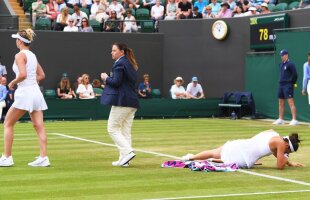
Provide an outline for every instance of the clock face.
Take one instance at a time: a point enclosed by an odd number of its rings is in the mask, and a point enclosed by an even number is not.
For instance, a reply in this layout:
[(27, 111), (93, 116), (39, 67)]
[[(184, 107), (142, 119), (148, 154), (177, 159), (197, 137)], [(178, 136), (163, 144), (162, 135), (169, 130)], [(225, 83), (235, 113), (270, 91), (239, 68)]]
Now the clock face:
[(227, 35), (228, 31), (228, 27), (226, 23), (222, 20), (218, 20), (216, 21), (215, 21), (212, 27), (212, 35), (213, 35), (215, 39), (220, 40), (224, 40)]

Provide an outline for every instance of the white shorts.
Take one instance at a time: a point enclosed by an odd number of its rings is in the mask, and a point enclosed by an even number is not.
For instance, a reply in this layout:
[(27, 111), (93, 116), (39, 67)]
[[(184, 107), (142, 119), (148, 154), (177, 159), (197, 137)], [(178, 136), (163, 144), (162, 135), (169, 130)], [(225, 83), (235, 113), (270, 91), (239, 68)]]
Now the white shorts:
[(33, 85), (29, 86), (26, 86), (18, 87), (15, 92), (14, 95), (14, 102), (11, 106), (18, 109), (29, 111), (27, 112), (32, 113), (34, 111), (38, 111), (45, 110), (47, 109), (47, 105), (38, 85)]
[(249, 168), (252, 166), (248, 166), (246, 162), (246, 160), (243, 154), (244, 154), (244, 148), (242, 148), (246, 145), (246, 141), (244, 140), (236, 140), (232, 141), (229, 141), (224, 144), (222, 148), (221, 155), (221, 160), (226, 164), (230, 164), (235, 163), (241, 168)]

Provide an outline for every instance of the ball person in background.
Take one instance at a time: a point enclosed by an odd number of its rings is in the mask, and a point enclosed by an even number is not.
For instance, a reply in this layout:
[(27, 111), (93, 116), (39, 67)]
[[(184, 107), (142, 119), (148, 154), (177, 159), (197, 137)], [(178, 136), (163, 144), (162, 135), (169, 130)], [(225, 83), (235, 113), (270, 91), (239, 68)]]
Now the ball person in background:
[(101, 77), (106, 86), (102, 93), (101, 102), (103, 104), (112, 106), (109, 116), (108, 123), (108, 132), (118, 148), (120, 153), (118, 161), (112, 162), (112, 166), (128, 166), (130, 160), (136, 156), (133, 150), (132, 146), (131, 129), (135, 113), (139, 107), (139, 100), (135, 89), (135, 85), (137, 82), (137, 74), (138, 66), (132, 49), (128, 48), (126, 44), (114, 43), (112, 46), (112, 59), (115, 60), (110, 76), (106, 73), (101, 73)]
[(45, 74), (34, 53), (30, 51), (29, 47), (33, 41), (35, 34), (32, 29), (20, 30), (16, 34), (12, 34), (12, 38), (16, 38), (16, 45), (20, 52), (15, 55), (15, 59), (13, 69), (17, 77), (8, 84), (9, 88), (13, 88), (17, 83), (18, 87), (15, 92), (15, 100), (13, 104), (10, 108), (6, 116), (4, 123), (4, 153), (0, 159), (0, 166), (11, 166), (14, 164), (12, 154), (12, 148), (15, 123), (27, 112), (29, 113), (32, 122), (38, 136), (40, 149), (40, 154), (35, 161), (28, 163), (29, 166), (38, 167), (46, 167), (50, 165), (47, 155), (47, 138), (43, 120), (43, 113), (42, 111), (47, 109), (47, 106), (38, 84), (39, 81), (45, 79)]
[(293, 98), (294, 94), (294, 86), (296, 83), (298, 77), (295, 65), (292, 61), (289, 60), (288, 52), (286, 49), (282, 49), (280, 53), (281, 59), (282, 62), (279, 64), (280, 76), (278, 91), (279, 105), (279, 117), (273, 124), (277, 125), (281, 125), (284, 124), (284, 109), (285, 99), (287, 99), (288, 104), (290, 108), (292, 115), (292, 119), (290, 123), (288, 124), (293, 126), (298, 124), (297, 118), (296, 109)]
[(304, 63), (303, 68), (303, 80), (302, 95), (306, 95), (306, 91), (307, 91), (309, 100), (309, 105), (310, 103), (310, 80), (309, 82), (310, 76), (310, 50), (308, 53), (308, 58), (307, 62)]

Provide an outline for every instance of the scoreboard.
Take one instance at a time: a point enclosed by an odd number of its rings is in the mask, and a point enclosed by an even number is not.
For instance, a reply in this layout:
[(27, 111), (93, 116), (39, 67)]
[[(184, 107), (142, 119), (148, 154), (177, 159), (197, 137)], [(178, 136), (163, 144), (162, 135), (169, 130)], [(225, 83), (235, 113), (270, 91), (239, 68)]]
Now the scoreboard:
[(276, 29), (288, 28), (289, 20), (288, 16), (285, 12), (281, 14), (263, 16), (259, 16), (250, 18), (250, 48), (253, 49), (272, 49), (274, 46), (274, 40), (276, 39), (273, 30)]

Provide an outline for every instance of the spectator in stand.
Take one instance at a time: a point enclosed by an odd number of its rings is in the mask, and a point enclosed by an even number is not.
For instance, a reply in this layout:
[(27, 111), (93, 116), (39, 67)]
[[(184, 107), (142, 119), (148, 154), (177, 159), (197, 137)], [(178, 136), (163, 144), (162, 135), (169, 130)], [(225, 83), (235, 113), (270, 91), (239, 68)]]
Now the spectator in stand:
[(240, 2), (243, 7), (244, 13), (248, 12), (248, 10), (251, 6), (250, 2), (247, 0), (240, 0)]
[(158, 21), (164, 19), (164, 6), (161, 5), (161, 0), (156, 0), (156, 3), (153, 7), (152, 5), (151, 12), (151, 17), (154, 21), (154, 24), (155, 30), (158, 30)]
[(76, 94), (74, 92), (71, 88), (70, 85), (70, 81), (68, 77), (67, 76), (63, 76), (61, 79), (61, 80), (57, 88), (57, 96), (61, 99), (72, 99), (73, 97), (76, 98)]
[(149, 9), (150, 11), (152, 7), (156, 4), (156, 0), (143, 0), (143, 7)]
[(166, 6), (166, 15), (165, 20), (172, 20), (176, 19), (177, 11), (177, 7), (178, 7), (176, 2), (174, 1), (176, 0), (168, 0), (168, 2)]
[(68, 22), (69, 23), (68, 26), (65, 27), (63, 31), (66, 32), (78, 32), (78, 27), (74, 26), (74, 19), (72, 18), (70, 18)]
[(8, 91), (7, 96), (5, 100), (6, 106), (4, 107), (2, 115), (3, 115), (3, 118), (1, 118), (2, 123), (3, 122), (5, 118), (6, 117), (4, 117), (11, 106), (13, 104), (14, 100), (14, 88), (10, 89), (7, 84), (7, 80), (6, 77), (2, 77), (1, 80), (1, 85), (5, 86)]
[(86, 8), (89, 10), (91, 9), (92, 4), (92, 0), (80, 0), (81, 7)]
[(243, 7), (240, 3), (238, 6), (237, 4), (235, 11), (236, 9), (234, 16), (235, 17), (243, 17), (244, 16)]
[(76, 6), (80, 7), (80, 0), (67, 0), (67, 6), (70, 8), (74, 8), (74, 6)]
[(216, 1), (218, 0), (212, 0), (210, 1), (213, 2), (208, 5), (211, 6), (212, 11), (212, 15), (213, 13), (216, 17), (217, 16), (221, 8), (221, 5)]
[(81, 25), (82, 18), (87, 18), (88, 20), (88, 17), (86, 13), (82, 11), (81, 12), (79, 7), (75, 5), (74, 8), (74, 14), (73, 12), (72, 17), (74, 20), (74, 26), (75, 26), (79, 28)]
[(120, 28), (119, 21), (117, 21), (116, 15), (116, 11), (112, 10), (114, 11), (109, 12), (111, 13), (109, 18), (104, 24), (104, 28), (102, 29), (106, 32), (120, 32)]
[(231, 18), (232, 16), (232, 10), (231, 12), (230, 7), (228, 3), (226, 2), (225, 2), (221, 4), (221, 8), (222, 7), (220, 11), (219, 12), (218, 17), (221, 18)]
[(48, 17), (52, 21), (56, 20), (59, 13), (58, 10), (58, 5), (55, 0), (49, 0), (47, 4), (46, 3), (46, 8), (47, 12), (46, 17)]
[(95, 0), (94, 3), (91, 8), (91, 15), (89, 16), (90, 20), (95, 19), (99, 22), (102, 23), (108, 19), (109, 17), (109, 15), (107, 13), (108, 6), (108, 2), (105, 1), (107, 0)]
[(236, 6), (236, 4), (235, 0), (228, 0), (227, 3), (229, 4), (231, 12), (232, 11), (234, 11)]
[(67, 8), (67, 6), (64, 0), (56, 0), (56, 1), (58, 5), (58, 12), (62, 12), (63, 8)]
[(56, 24), (54, 28), (54, 30), (61, 31), (63, 31), (65, 26), (66, 27), (69, 23), (69, 18), (72, 17), (68, 14), (69, 12), (69, 11), (68, 7), (66, 7), (62, 9), (61, 14), (60, 13), (57, 17)]
[(140, 7), (139, 2), (139, 0), (131, 1), (133, 0), (122, 0), (124, 9), (133, 9), (137, 8), (138, 9)]
[(310, 0), (301, 0), (299, 6), (299, 8), (309, 8), (310, 6)]
[(79, 32), (93, 32), (93, 28), (89, 25), (89, 22), (87, 18), (82, 18), (82, 24), (80, 28), (79, 26)]
[(76, 92), (78, 87), (82, 82), (82, 76), (78, 76), (76, 80), (76, 82), (74, 82), (73, 87), (74, 91)]
[(199, 0), (195, 2), (193, 6), (198, 8), (198, 12), (201, 13), (203, 12), (204, 6), (205, 8), (208, 4), (208, 0)]
[[(0, 61), (0, 76), (5, 77), (7, 76), (7, 73), (5, 65), (2, 65)], [(1, 60), (1, 55), (0, 58)]]
[(177, 19), (188, 19), (190, 17), (192, 10), (192, 4), (187, 0), (181, 0), (183, 1), (179, 2), (178, 6)]
[(183, 77), (177, 77), (174, 81), (174, 86), (173, 84), (170, 90), (171, 95), (172, 99), (186, 99), (187, 97), (186, 92), (183, 86), (182, 85), (184, 82), (182, 78)]
[(261, 13), (259, 14), (269, 14), (270, 13), (267, 3), (262, 3), (261, 6)]
[(93, 88), (97, 88), (104, 89), (105, 85), (98, 79), (94, 79), (92, 82), (92, 86)]
[(134, 16), (132, 16), (132, 10), (127, 10), (126, 13), (126, 15), (123, 26), (123, 32), (126, 33), (136, 32), (138, 29), (136, 22), (136, 20)]
[(209, 19), (216, 18), (216, 17), (212, 12), (212, 7), (209, 5), (205, 7), (203, 13), (202, 12), (203, 16), (204, 19)]
[(37, 2), (32, 3), (32, 26), (35, 27), (36, 22), (37, 18), (42, 17), (44, 17), (46, 14), (46, 5), (41, 1), (43, 0), (37, 0)]
[[(2, 118), (2, 116), (3, 108), (6, 107), (6, 101), (5, 101), (7, 97), (8, 91), (7, 87), (5, 87), (7, 86), (2, 84), (6, 82), (2, 82), (2, 78), (1, 77), (0, 92), (0, 118)], [(4, 77), (3, 77), (3, 78), (7, 79)]]
[(192, 82), (187, 85), (186, 93), (187, 97), (187, 98), (194, 99), (200, 99), (205, 98), (203, 90), (201, 86), (198, 82), (198, 78), (196, 77), (192, 77)]
[(140, 83), (138, 87), (138, 94), (139, 98), (150, 98), (151, 88), (151, 86), (149, 82), (149, 76), (148, 74), (144, 74), (143, 76), (144, 80), (144, 82)]
[(243, 15), (248, 16), (259, 15), (259, 11), (258, 13), (256, 7), (251, 6), (248, 10), (248, 12), (247, 12)]
[(119, 1), (116, 0), (112, 0), (112, 2), (109, 6), (110, 14), (111, 16), (111, 12), (114, 11), (116, 12), (116, 17), (118, 20), (122, 20), (124, 19), (123, 15), (125, 12), (125, 10), (121, 4), (117, 2)]
[(202, 14), (197, 10), (199, 10), (198, 7), (194, 7), (192, 12), (190, 16), (191, 19), (202, 19), (203, 18)]
[(91, 99), (95, 98), (95, 96), (92, 85), (90, 84), (89, 83), (89, 75), (87, 74), (83, 74), (82, 76), (82, 80), (81, 85), (80, 83), (77, 89), (77, 94), (78, 94), (80, 99)]

